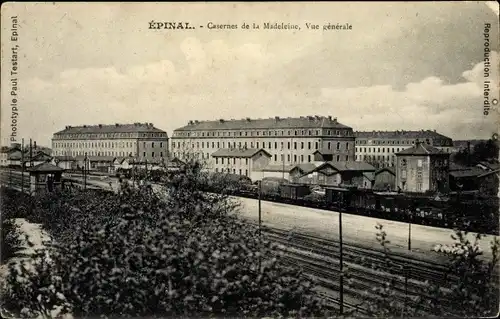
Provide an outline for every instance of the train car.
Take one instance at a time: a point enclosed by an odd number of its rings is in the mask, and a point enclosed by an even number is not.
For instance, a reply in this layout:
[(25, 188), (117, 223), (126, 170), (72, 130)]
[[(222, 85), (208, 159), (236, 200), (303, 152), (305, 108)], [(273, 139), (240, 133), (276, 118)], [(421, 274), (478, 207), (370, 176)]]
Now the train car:
[(326, 186), (325, 188), (325, 192), (326, 202), (330, 205), (337, 207), (347, 207), (349, 206), (350, 200), (351, 190), (347, 188), (341, 187), (334, 187), (330, 186), (330, 187)]
[(289, 183), (291, 184), (285, 184), (281, 185), (280, 189), (280, 193), (282, 197), (287, 199), (296, 200), (303, 199), (303, 198), (311, 193), (310, 187), (307, 185), (299, 184), (295, 184)]

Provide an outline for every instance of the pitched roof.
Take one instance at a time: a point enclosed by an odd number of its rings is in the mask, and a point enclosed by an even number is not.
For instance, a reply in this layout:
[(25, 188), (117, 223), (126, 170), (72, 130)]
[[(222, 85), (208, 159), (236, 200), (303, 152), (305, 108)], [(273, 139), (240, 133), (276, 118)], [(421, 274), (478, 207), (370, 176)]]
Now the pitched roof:
[(391, 167), (385, 167), (380, 169), (379, 169), (373, 174), (377, 175), (385, 171), (386, 171), (392, 174), (393, 175), (395, 175), (395, 169)]
[(374, 138), (389, 139), (406, 138), (410, 138), (414, 139), (419, 138), (443, 138), (450, 139), (450, 138), (435, 131), (430, 130), (408, 131), (400, 130), (402, 131), (396, 130), (398, 131), (358, 131), (354, 132), (355, 138)]
[(259, 152), (263, 152), (269, 157), (272, 155), (263, 149), (237, 149), (239, 148), (229, 149), (225, 148), (223, 149), (219, 149), (213, 153), (212, 152), (212, 157), (237, 157), (248, 158), (252, 157)]
[[(115, 157), (111, 156), (92, 156), (88, 155), (87, 158), (90, 161), (114, 161)], [(78, 161), (83, 161), (85, 158), (85, 156), (79, 155), (75, 157)]]
[[(376, 171), (375, 167), (370, 164), (365, 162), (355, 161), (341, 161), (337, 162), (330, 161), (324, 163), (330, 165), (334, 168), (339, 171), (365, 171), (374, 172)], [(320, 169), (320, 167), (317, 168)]]
[(500, 169), (495, 169), (497, 170), (493, 170), (482, 174), (476, 177), (481, 178), (494, 174), (496, 174), (498, 176), (500, 173)]
[(314, 161), (316, 162), (302, 163), (298, 164), (294, 166), (290, 169), (290, 171), (296, 169), (296, 168), (300, 170), (303, 174), (308, 174), (312, 172), (318, 167), (324, 163), (322, 162)]
[(28, 169), (28, 171), (41, 172), (47, 172), (64, 171), (64, 169), (54, 165), (50, 163), (45, 162)]
[(479, 176), (483, 174), (485, 172), (481, 169), (476, 167), (473, 167), (468, 169), (462, 170), (451, 171), (449, 174), (454, 177), (456, 178), (473, 177)]
[(188, 131), (211, 130), (251, 129), (265, 129), (274, 128), (278, 129), (289, 128), (351, 128), (338, 122), (335, 118), (320, 116), (304, 116), (306, 117), (292, 118), (282, 118), (278, 117), (265, 119), (249, 119), (251, 118), (235, 120), (233, 119), (229, 120), (203, 121), (190, 121), (188, 125), (179, 128), (173, 131)]
[(60, 156), (54, 156), (54, 159), (60, 161), (76, 161), (76, 158), (72, 156), (64, 155)]
[(423, 143), (416, 143), (416, 145), (410, 148), (406, 149), (403, 150), (395, 154), (398, 155), (449, 155), (449, 153), (443, 151), (437, 148), (427, 144)]
[(481, 161), (480, 163), (479, 161), (479, 164), (486, 167), (487, 169), (492, 170), (496, 170), (500, 168), (500, 164), (498, 163), (490, 163), (485, 161)]
[(57, 132), (54, 134), (65, 134), (69, 133), (74, 134), (97, 133), (134, 133), (138, 132), (147, 133), (167, 133), (164, 131), (154, 127), (152, 123), (144, 123), (122, 124), (117, 124), (111, 125), (105, 125), (101, 124), (97, 125), (70, 126), (68, 126), (63, 130)]

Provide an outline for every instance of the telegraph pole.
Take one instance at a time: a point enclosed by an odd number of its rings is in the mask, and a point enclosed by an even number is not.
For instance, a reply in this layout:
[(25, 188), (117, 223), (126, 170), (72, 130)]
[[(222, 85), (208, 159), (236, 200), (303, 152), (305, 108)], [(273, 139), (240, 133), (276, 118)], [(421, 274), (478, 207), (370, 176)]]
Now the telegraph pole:
[[(258, 210), (258, 222), (259, 240), (259, 244), (261, 244), (261, 225), (262, 221), (261, 216), (261, 181), (259, 181), (259, 185)], [(261, 258), (262, 258), (259, 254), (259, 271), (260, 273), (261, 265)]]
[(83, 167), (84, 165), (84, 190), (86, 190), (87, 180), (87, 152), (85, 152)]
[(411, 209), (410, 208), (409, 216), (409, 220), (408, 237), (408, 250), (412, 251), (411, 250), (411, 231), (412, 217), (413, 213)]
[(32, 160), (32, 140), (30, 137), (30, 150), (29, 148), (30, 154), (30, 167), (34, 166), (33, 165)]
[(342, 227), (342, 212), (343, 211), (339, 210), (339, 246), (340, 254), (339, 258), (340, 266), (339, 264), (340, 274), (340, 314), (342, 317), (343, 313), (343, 308), (344, 304), (343, 301), (344, 285), (343, 278), (344, 280), (343, 271), (343, 248)]

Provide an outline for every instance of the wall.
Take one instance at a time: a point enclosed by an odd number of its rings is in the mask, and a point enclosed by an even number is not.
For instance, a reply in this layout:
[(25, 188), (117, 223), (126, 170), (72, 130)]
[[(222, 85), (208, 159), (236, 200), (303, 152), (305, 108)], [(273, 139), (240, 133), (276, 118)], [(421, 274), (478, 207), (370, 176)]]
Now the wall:
[(396, 190), (396, 176), (391, 173), (387, 171), (383, 171), (375, 175), (375, 180), (374, 187), (372, 188), (379, 190), (387, 190), (389, 186), (390, 191), (391, 190)]

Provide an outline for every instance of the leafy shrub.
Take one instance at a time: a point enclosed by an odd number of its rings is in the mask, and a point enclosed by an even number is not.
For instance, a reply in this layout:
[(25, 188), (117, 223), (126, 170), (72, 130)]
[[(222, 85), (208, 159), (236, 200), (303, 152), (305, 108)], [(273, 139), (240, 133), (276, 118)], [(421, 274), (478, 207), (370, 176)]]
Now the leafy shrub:
[[(375, 298), (368, 299), (365, 303), (369, 315), (375, 317), (387, 317), (401, 315), (412, 317), (423, 316), (448, 316), (452, 314), (458, 317), (483, 317), (491, 316), (498, 312), (499, 299), (498, 280), (496, 269), (498, 261), (498, 252), (499, 242), (497, 237), (491, 243), (492, 259), (487, 262), (480, 258), (483, 253), (479, 247), (479, 241), (483, 235), (477, 234), (473, 242), (467, 240), (467, 232), (456, 230), (451, 237), (455, 242), (451, 245), (437, 245), (435, 250), (449, 257), (447, 277), (457, 279), (453, 282), (450, 278), (451, 287), (443, 287), (428, 282), (416, 293), (428, 295), (428, 298), (405, 296), (405, 302), (396, 299), (395, 281), (391, 280), (381, 287), (374, 287), (371, 293)], [(387, 235), (382, 225), (377, 224), (377, 240), (384, 249), (386, 264), (384, 268), (377, 270), (384, 271), (394, 268), (388, 245)]]
[(301, 272), (280, 262), (280, 256), (272, 243), (264, 237), (259, 237), (257, 228), (249, 226), (230, 214), (236, 205), (222, 195), (204, 194), (197, 187), (204, 182), (200, 166), (186, 165), (182, 172), (168, 176), (166, 182), (168, 193), (166, 200), (161, 200), (148, 185), (134, 190), (125, 185), (119, 195), (98, 195), (86, 193), (64, 193), (64, 200), (53, 198), (45, 200), (37, 199), (35, 211), (43, 211), (51, 215), (44, 217), (40, 213), (36, 217), (48, 224), (48, 230), (64, 238), (44, 251), (37, 251), (31, 271), (28, 267), (12, 268), (8, 278), (9, 288), (3, 300), (5, 308), (18, 315), (47, 314), (54, 306), (62, 306), (64, 311), (71, 311), (76, 317), (117, 316), (206, 316), (251, 317), (274, 316), (301, 317), (323, 314), (321, 300), (315, 296), (313, 282), (303, 277)]
[(14, 256), (16, 252), (19, 248), (21, 244), (21, 240), (19, 238), (20, 235), (19, 226), (16, 225), (14, 219), (7, 219), (2, 214), (1, 219), (1, 233), (2, 237), (1, 241), (0, 254), (1, 259), (0, 261), (2, 264)]

